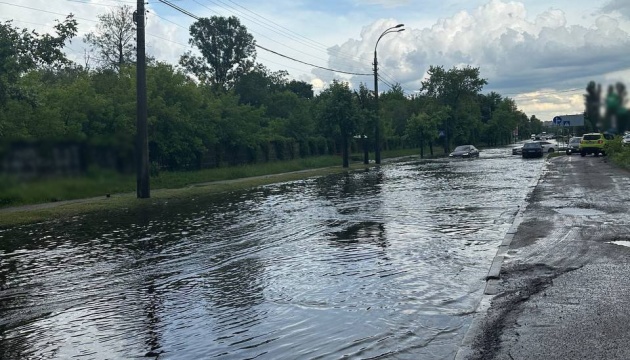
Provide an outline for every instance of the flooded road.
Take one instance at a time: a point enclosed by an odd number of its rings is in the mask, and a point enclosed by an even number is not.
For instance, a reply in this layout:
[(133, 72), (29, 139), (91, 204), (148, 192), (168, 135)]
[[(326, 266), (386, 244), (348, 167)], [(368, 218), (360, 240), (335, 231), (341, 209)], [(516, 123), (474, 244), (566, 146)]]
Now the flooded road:
[(273, 185), (151, 209), (124, 210), (106, 215), (78, 217), (69, 221), (18, 227), (0, 232), (0, 359), (33, 358), (60, 359), (71, 358), (102, 359), (122, 358), (197, 359), (203, 358), (264, 359), (349, 358), (452, 359), (477, 306), (491, 260), (533, 181), (539, 177), (544, 160), (525, 160), (509, 154), (509, 148), (483, 150), (478, 160), (422, 160), (415, 158), (390, 163), (374, 169)]

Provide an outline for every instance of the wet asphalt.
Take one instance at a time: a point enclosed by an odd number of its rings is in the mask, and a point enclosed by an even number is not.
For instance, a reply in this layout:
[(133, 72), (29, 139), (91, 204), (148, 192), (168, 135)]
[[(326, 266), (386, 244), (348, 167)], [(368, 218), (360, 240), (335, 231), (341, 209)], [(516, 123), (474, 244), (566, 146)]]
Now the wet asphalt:
[(607, 158), (590, 156), (584, 157), (575, 155), (557, 157), (546, 161), (545, 169), (523, 205), (497, 253), (478, 312), (455, 359), (511, 359), (630, 359), (630, 191), (630, 173), (609, 163)]

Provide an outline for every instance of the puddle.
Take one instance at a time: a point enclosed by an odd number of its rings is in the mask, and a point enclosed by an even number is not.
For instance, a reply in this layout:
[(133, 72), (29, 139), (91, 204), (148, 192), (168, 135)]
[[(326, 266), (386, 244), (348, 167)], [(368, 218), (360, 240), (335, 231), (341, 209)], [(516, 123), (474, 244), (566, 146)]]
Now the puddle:
[(571, 208), (562, 208), (558, 209), (554, 210), (559, 213), (564, 215), (579, 216), (592, 216), (605, 215), (606, 213), (602, 211), (593, 209)]
[(630, 247), (630, 241), (611, 241), (613, 242), (609, 242), (609, 243), (623, 246)]

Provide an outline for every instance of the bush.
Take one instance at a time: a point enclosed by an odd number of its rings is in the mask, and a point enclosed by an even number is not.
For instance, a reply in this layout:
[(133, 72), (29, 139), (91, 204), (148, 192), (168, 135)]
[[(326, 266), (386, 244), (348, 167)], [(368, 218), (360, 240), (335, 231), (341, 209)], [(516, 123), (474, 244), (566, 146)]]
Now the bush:
[(618, 137), (613, 140), (606, 143), (604, 147), (604, 150), (608, 157), (617, 165), (623, 168), (630, 169), (630, 146), (624, 146)]

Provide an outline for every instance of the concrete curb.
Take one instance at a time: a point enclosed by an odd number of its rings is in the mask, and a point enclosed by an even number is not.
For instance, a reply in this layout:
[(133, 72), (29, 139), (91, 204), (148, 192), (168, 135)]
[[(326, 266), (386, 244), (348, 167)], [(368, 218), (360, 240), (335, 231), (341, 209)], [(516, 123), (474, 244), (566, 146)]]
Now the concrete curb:
[(515, 236), (520, 225), (524, 219), (524, 213), (528, 204), (527, 199), (539, 183), (545, 173), (546, 162), (539, 177), (533, 180), (528, 186), (529, 190), (521, 203), (512, 223), (497, 250), (497, 252), (492, 262), (486, 279), (486, 283), (482, 297), (475, 311), (474, 317), (464, 337), (453, 360), (464, 360), (472, 354), (472, 347), (474, 338), (479, 332), (483, 324), (483, 319), (486, 313), (491, 306), (491, 302), (495, 295), (499, 294), (500, 272), (503, 262), (507, 254), (509, 247)]
[[(481, 331), (482, 322), (475, 319), (470, 325), (466, 333), (454, 358), (454, 360), (464, 360), (468, 357), (473, 353), (472, 349), (475, 335)], [(485, 314), (491, 305), (491, 300), (495, 296), (483, 295), (481, 300), (476, 310), (476, 313), (481, 314), (479, 313)]]

